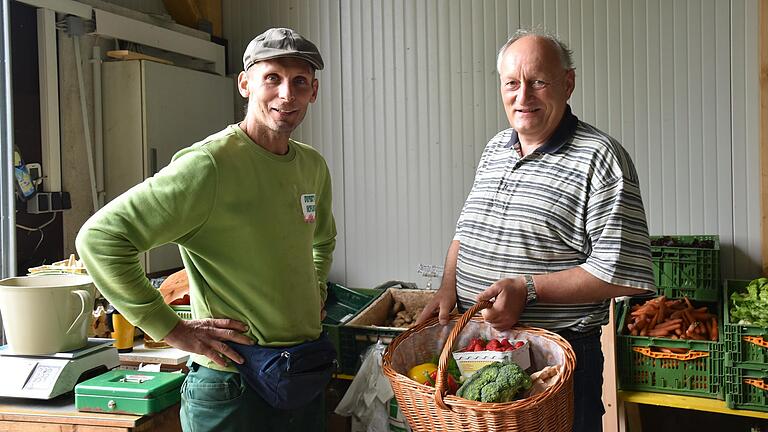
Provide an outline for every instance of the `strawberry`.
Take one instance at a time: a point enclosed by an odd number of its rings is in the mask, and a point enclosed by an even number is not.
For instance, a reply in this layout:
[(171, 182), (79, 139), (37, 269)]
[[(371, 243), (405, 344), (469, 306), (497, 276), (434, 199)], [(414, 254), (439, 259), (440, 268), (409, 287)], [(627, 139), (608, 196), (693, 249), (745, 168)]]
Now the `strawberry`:
[(500, 341), (500, 346), (504, 348), (510, 347), (511, 345), (508, 339), (505, 338)]
[(521, 347), (526, 343), (523, 341), (516, 341), (514, 345), (515, 350), (516, 349)]
[(495, 339), (492, 339), (486, 344), (485, 349), (491, 351), (499, 351), (500, 345), (499, 341)]

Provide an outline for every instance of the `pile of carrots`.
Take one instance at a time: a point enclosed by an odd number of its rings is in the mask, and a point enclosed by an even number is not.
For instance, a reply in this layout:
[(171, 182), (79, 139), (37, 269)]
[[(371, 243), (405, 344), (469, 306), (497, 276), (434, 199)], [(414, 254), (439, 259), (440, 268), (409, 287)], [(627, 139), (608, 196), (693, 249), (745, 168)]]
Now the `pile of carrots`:
[(709, 312), (706, 306), (695, 308), (687, 297), (680, 299), (667, 299), (664, 295), (650, 300), (642, 304), (632, 306), (626, 330), (630, 335), (637, 336), (666, 337), (673, 339), (686, 339), (718, 341), (718, 324), (716, 315)]

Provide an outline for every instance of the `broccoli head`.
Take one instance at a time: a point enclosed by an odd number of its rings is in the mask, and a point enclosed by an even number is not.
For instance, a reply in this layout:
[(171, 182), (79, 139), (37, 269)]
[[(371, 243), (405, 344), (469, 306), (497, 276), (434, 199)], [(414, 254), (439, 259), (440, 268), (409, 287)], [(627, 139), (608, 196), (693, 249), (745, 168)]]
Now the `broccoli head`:
[(530, 376), (526, 373), (515, 363), (511, 363), (496, 362), (485, 366), (473, 374), (462, 386), (457, 392), (457, 396), (470, 400), (486, 402), (507, 402), (514, 399), (515, 395), (521, 390), (526, 390), (530, 388), (532, 384)]

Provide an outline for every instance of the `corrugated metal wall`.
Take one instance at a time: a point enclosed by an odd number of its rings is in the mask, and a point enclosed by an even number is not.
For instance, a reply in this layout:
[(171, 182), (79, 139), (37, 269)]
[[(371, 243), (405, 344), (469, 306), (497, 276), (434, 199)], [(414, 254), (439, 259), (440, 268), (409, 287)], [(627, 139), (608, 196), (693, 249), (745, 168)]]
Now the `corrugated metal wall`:
[(724, 276), (749, 277), (758, 274), (760, 257), (757, 38), (757, 0), (697, 0), (669, 2), (661, 0), (503, 1), (389, 0), (224, 1), (224, 34), (230, 41), (230, 62), (235, 65), (249, 39), (269, 26), (290, 25), (317, 41), (329, 65), (321, 74), (321, 96), (298, 135), (319, 148), (329, 160), (335, 183), (336, 216), (341, 234), (332, 277), (353, 286), (368, 286), (390, 279), (420, 280), (415, 271), (419, 263), (441, 264), (461, 205), (472, 182), (475, 166), (485, 143), (496, 131), (507, 126), (499, 96), (495, 60), (496, 50), (517, 27), (536, 25), (558, 33), (575, 51), (578, 85), (571, 102), (577, 116), (617, 137), (632, 154), (640, 175), (651, 234), (720, 234)]

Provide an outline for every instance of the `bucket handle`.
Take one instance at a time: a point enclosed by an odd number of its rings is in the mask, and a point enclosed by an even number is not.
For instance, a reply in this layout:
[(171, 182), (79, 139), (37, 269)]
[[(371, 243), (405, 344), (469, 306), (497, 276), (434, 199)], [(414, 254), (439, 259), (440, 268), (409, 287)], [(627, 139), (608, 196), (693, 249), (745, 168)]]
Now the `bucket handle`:
[(92, 304), (92, 299), (91, 295), (88, 291), (84, 290), (75, 290), (70, 293), (78, 296), (81, 301), (81, 310), (79, 314), (72, 323), (69, 328), (66, 332), (68, 334), (84, 320), (87, 316), (87, 309), (85, 305)]

